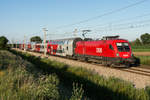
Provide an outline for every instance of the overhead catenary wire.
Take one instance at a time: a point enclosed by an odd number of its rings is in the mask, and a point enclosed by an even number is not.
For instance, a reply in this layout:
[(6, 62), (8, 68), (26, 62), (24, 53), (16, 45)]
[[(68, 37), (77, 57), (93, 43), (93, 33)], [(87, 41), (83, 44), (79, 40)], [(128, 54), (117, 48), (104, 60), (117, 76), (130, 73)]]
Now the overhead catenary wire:
[[(95, 29), (95, 31), (109, 31), (118, 30), (122, 30), (134, 28), (146, 27), (145, 24), (145, 23), (150, 22), (150, 19), (146, 19), (148, 20), (144, 20), (131, 22), (126, 23), (114, 24), (110, 27), (107, 26), (103, 27), (99, 27), (100, 29), (99, 30)], [(73, 36), (74, 31), (69, 31), (71, 32), (58, 33), (60, 34), (55, 33), (51, 34), (52, 33), (49, 33), (45, 36), (53, 37), (54, 38), (63, 36), (64, 37), (69, 36)], [(80, 29), (76, 32), (80, 33), (83, 31)], [(150, 13), (148, 14), (144, 14), (143, 16), (147, 16), (150, 15)], [(144, 23), (144, 25), (135, 25), (137, 24), (141, 23), (139, 24)], [(142, 17), (142, 16), (141, 14), (140, 16), (132, 17), (134, 18), (138, 17)], [(118, 26), (120, 27), (117, 27)]]
[[(91, 34), (88, 34), (87, 37), (92, 37), (90, 36), (93, 35), (92, 36), (94, 39), (98, 39), (100, 37), (104, 36), (104, 34), (108, 34), (109, 31), (111, 31), (111, 34), (116, 35), (118, 35), (123, 34), (119, 32), (129, 30), (138, 29), (136, 28), (140, 29), (138, 28), (149, 27), (150, 25), (150, 23), (142, 23), (144, 24), (141, 24), (137, 25), (139, 24), (125, 26), (124, 27), (120, 27), (113, 29), (108, 29), (110, 28), (106, 29), (98, 30), (94, 30), (92, 34)], [(114, 33), (114, 31), (115, 31), (115, 32)], [(93, 37), (93, 36), (94, 36), (95, 37)]]
[[(150, 25), (147, 23), (150, 23), (150, 19), (145, 19), (147, 20), (135, 21), (126, 23), (114, 24), (111, 26), (107, 26), (99, 27), (99, 29), (94, 29), (93, 32), (96, 31), (102, 32), (107, 31), (120, 30), (124, 30), (137, 28), (146, 27), (146, 25)], [(73, 36), (73, 30), (72, 32), (68, 32), (66, 35), (66, 32), (62, 34), (47, 34), (54, 37), (55, 36), (63, 36), (67, 35), (68, 37), (68, 35)], [(82, 32), (81, 28), (79, 31), (78, 29), (78, 33), (81, 33)]]
[[(150, 19), (147, 20), (139, 21), (135, 23), (128, 23), (120, 24), (112, 26), (110, 27), (112, 28), (108, 27), (102, 27), (99, 29), (95, 29), (95, 31), (104, 32), (102, 31), (107, 31), (120, 30), (126, 30), (131, 29), (144, 27), (148, 27), (150, 24)], [(116, 26), (117, 26), (117, 27), (116, 28)]]
[(98, 19), (105, 16), (110, 15), (114, 13), (116, 13), (127, 9), (135, 6), (143, 3), (149, 0), (142, 0), (137, 2), (136, 2), (132, 4), (122, 7), (112, 11), (108, 12), (105, 13), (91, 18), (87, 19), (74, 23), (70, 24), (57, 27), (55, 28), (63, 28), (70, 27), (74, 25), (88, 22), (94, 20)]
[[(120, 24), (109, 27), (105, 27), (98, 29), (93, 30), (92, 34), (93, 33), (97, 32), (101, 33), (99, 32), (113, 31), (126, 30), (138, 28), (146, 27), (150, 26), (150, 20), (143, 20), (145, 21), (141, 21), (134, 23), (125, 23), (118, 25)], [(59, 39), (58, 37), (64, 36), (63, 37), (70, 35), (69, 36), (73, 37), (73, 34), (72, 33), (68, 34), (64, 33), (65, 34), (54, 34), (50, 35), (54, 37), (52, 38), (57, 37)], [(81, 33), (83, 31), (80, 30), (79, 32)]]
[(40, 30), (39, 32), (35, 32), (31, 34), (26, 35), (26, 42), (28, 43), (29, 42), (31, 37), (36, 36), (40, 36), (40, 33), (42, 36), (42, 31)]
[[(136, 2), (134, 3), (121, 8), (108, 12), (98, 16), (84, 20), (79, 22), (68, 25), (62, 26), (62, 28), (64, 27), (68, 27), (69, 25), (69, 27), (73, 25), (78, 24), (84, 23), (90, 21), (95, 20), (102, 17), (110, 14), (117, 13), (118, 12), (129, 8), (140, 4), (145, 2), (149, 0), (141, 0), (143, 1)], [(141, 15), (131, 18), (125, 19), (127, 20), (130, 19), (128, 20), (135, 18), (146, 16), (149, 16), (150, 14), (150, 13), (142, 15)], [(58, 34), (58, 36), (66, 34), (64, 33), (62, 34)], [(60, 30), (61, 27), (57, 27), (57, 30), (59, 28)], [(80, 32), (82, 31), (81, 27), (80, 30), (79, 28)], [(74, 32), (67, 32), (71, 34), (72, 33)], [(118, 20), (118, 22), (120, 21), (122, 20)], [(56, 34), (51, 34), (54, 35)], [(110, 24), (110, 26), (111, 26), (111, 25)]]
[[(90, 21), (98, 19), (102, 17), (107, 16), (111, 14), (119, 12), (127, 9), (135, 6), (145, 2), (149, 0), (142, 0), (137, 2), (136, 2), (132, 4), (130, 4), (126, 6), (119, 8), (118, 9), (107, 12), (98, 16), (97, 16), (87, 19), (74, 23), (62, 26), (57, 27), (57, 29), (69, 27), (74, 25), (79, 24), (85, 23)], [(56, 34), (54, 34), (55, 32), (51, 34), (46, 34), (50, 36), (51, 35), (52, 36), (56, 36)], [(40, 33), (34, 33), (29, 35), (31, 38), (32, 35), (36, 35)], [(64, 37), (64, 34), (67, 34), (65, 33), (61, 33), (63, 34), (57, 34), (58, 36), (63, 35)], [(83, 30), (81, 29), (80, 28), (78, 32), (81, 32)], [(71, 34), (74, 32), (72, 31), (73, 32), (67, 32), (68, 35), (68, 33)], [(146, 14), (145, 16), (147, 16)]]
[[(137, 18), (141, 18), (145, 17), (150, 16), (150, 13), (145, 13), (147, 14), (144, 14), (133, 17), (121, 19), (109, 22), (97, 25), (84, 27), (82, 28), (89, 28), (87, 29), (91, 28), (102, 27), (107, 26), (111, 24), (111, 25), (115, 23), (116, 24), (117, 23), (121, 23), (125, 21), (137, 20)], [(81, 29), (81, 28), (80, 27), (80, 29)]]

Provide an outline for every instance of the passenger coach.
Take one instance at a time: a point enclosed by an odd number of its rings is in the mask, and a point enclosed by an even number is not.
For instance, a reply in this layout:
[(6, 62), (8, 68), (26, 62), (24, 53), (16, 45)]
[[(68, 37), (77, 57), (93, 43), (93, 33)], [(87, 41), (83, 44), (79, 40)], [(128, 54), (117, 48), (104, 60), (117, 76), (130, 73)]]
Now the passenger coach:
[[(119, 39), (119, 36), (107, 36), (105, 37), (104, 37), (100, 40), (93, 40), (88, 38), (83, 39), (79, 38), (72, 38), (55, 40), (51, 40), (47, 42), (45, 47), (46, 47), (47, 54), (54, 55), (55, 55), (72, 58), (74, 59), (91, 60), (95, 62), (99, 62), (105, 64), (103, 65), (112, 66), (119, 66), (124, 65), (128, 67), (133, 64), (139, 65), (139, 61), (133, 56), (132, 52), (131, 47), (128, 41), (124, 39)], [(29, 44), (27, 45), (28, 49), (29, 50), (37, 52), (44, 52), (44, 45), (43, 43), (39, 43), (37, 44)], [(24, 48), (24, 44), (20, 44), (20, 49), (22, 49)]]

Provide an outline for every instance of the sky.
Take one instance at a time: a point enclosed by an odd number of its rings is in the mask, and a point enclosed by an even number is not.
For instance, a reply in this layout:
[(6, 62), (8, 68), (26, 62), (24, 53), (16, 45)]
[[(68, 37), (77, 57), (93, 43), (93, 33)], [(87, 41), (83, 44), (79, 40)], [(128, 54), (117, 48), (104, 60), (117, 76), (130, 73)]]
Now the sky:
[[(127, 39), (130, 41), (134, 40), (140, 37), (141, 34), (146, 33), (150, 33), (150, 8), (149, 3), (150, 5), (150, 0), (146, 0), (142, 3), (116, 12), (116, 10), (127, 6), (143, 0), (0, 0), (0, 36), (6, 36), (10, 41), (14, 41), (23, 42), (25, 36), (28, 41), (32, 36), (38, 35), (43, 38), (44, 34), (42, 28), (47, 28), (47, 40), (73, 37), (78, 36), (82, 37), (82, 30), (92, 30), (88, 34), (87, 32), (86, 37), (95, 38), (102, 38), (102, 36), (120, 35), (121, 38)], [(77, 30), (74, 32), (75, 28)]]

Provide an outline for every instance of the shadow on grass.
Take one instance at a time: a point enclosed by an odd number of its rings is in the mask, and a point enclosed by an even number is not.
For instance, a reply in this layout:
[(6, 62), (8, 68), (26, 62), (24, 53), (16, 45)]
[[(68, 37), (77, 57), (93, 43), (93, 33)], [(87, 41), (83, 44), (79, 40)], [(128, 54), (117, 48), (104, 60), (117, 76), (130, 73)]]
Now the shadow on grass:
[(127, 94), (123, 93), (121, 93), (115, 92), (108, 88), (109, 87), (101, 86), (95, 83), (90, 80), (89, 80), (84, 77), (77, 75), (76, 74), (69, 71), (69, 66), (67, 65), (63, 65), (55, 64), (51, 61), (47, 59), (44, 59), (47, 61), (45, 61), (42, 59), (38, 57), (33, 56), (24, 54), (20, 52), (12, 51), (11, 49), (11, 52), (22, 57), (22, 58), (27, 60), (33, 64), (38, 68), (43, 71), (43, 74), (49, 74), (53, 73), (57, 74), (57, 75), (59, 78), (60, 82), (61, 82), (66, 86), (72, 87), (72, 84), (75, 83), (82, 84), (83, 86), (84, 91), (84, 95), (92, 99), (93, 100), (131, 100), (134, 98), (130, 98)]

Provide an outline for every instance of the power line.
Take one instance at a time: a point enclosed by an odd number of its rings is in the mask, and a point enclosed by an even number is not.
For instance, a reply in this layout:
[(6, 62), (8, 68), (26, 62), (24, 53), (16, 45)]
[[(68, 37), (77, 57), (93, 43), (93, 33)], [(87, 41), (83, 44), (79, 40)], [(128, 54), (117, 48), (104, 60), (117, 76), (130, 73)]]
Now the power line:
[[(102, 36), (102, 33), (104, 35), (105, 34), (109, 31), (117, 31), (114, 33), (112, 33), (116, 35), (116, 32), (118, 36), (119, 34), (117, 33), (121, 33), (119, 31), (125, 30), (138, 29), (136, 28), (140, 29), (139, 28), (149, 27), (150, 25), (150, 23), (142, 23), (144, 24), (141, 24), (137, 25), (139, 24), (135, 25), (137, 24), (130, 26), (132, 25), (129, 25), (124, 27), (113, 29), (109, 30), (111, 29), (105, 30), (94, 30), (92, 36), (93, 38), (93, 35), (96, 40), (97, 38)], [(88, 34), (88, 36), (91, 36), (91, 34)]]
[(105, 13), (101, 15), (90, 18), (82, 21), (80, 21), (76, 23), (66, 25), (58, 27), (56, 28), (61, 28), (68, 27), (78, 24), (84, 23), (94, 20), (101, 18), (101, 17), (109, 15), (115, 13), (119, 12), (124, 10), (135, 6), (145, 2), (149, 0), (143, 0), (138, 2), (137, 2), (126, 6), (112, 11)]
[[(104, 26), (99, 28), (101, 29), (97, 31), (106, 31), (119, 30), (123, 30), (128, 29), (131, 28), (129, 29), (134, 28), (138, 28), (143, 27), (143, 25), (140, 24), (144, 24), (144, 26), (145, 28), (145, 23), (146, 23), (150, 22), (150, 19), (146, 19), (148, 20), (137, 21), (125, 23), (115, 24), (108, 26), (104, 27)], [(57, 36), (67, 36), (65, 35), (69, 36), (67, 35), (73, 36), (74, 31), (73, 33), (73, 31), (69, 32), (66, 32), (62, 34), (47, 34), (50, 36), (54, 36), (52, 37)], [(78, 32), (82, 32), (82, 31), (80, 28), (77, 32), (80, 33)], [(149, 14), (144, 14), (147, 15)], [(136, 25), (139, 24), (141, 25)]]
[[(146, 27), (150, 25), (150, 19), (147, 20), (139, 21), (136, 22), (136, 24), (131, 22), (129, 23), (120, 24), (114, 25), (110, 28), (111, 27), (106, 28), (108, 27), (101, 28), (100, 30), (95, 30), (98, 31), (107, 31), (105, 30), (109, 31), (118, 30), (123, 30), (137, 28)], [(117, 26), (119, 27), (116, 27)]]
[(28, 35), (33, 36), (40, 34), (42, 34), (42, 31), (38, 31), (40, 32), (36, 32)]
[(37, 32), (30, 34), (26, 35), (26, 39), (27, 41), (30, 40), (31, 37), (33, 36), (37, 36), (38, 34), (42, 34), (42, 33), (41, 29), (39, 32)]
[[(108, 26), (105, 26), (103, 23), (103, 27), (101, 24), (101, 30), (98, 31), (107, 31), (105, 30), (109, 31), (107, 30), (111, 31), (109, 30), (114, 30), (114, 29), (114, 27), (119, 26), (119, 28), (117, 27), (115, 30), (121, 30), (125, 29), (127, 28), (120, 28), (121, 27), (127, 27), (128, 30), (128, 28), (132, 27), (131, 28), (134, 26), (135, 29), (135, 26), (137, 27), (137, 25), (135, 25), (132, 24), (135, 23), (133, 24), (138, 23), (149, 22), (150, 20), (148, 19), (149, 20), (137, 21), (132, 22), (117, 24), (112, 24)], [(58, 31), (53, 32), (53, 34), (49, 33), (48, 32), (47, 36), (52, 37), (59, 37), (64, 36), (62, 37), (69, 36), (73, 36), (74, 31), (66, 32), (59, 34), (55, 33)], [(122, 19), (115, 21), (111, 22), (111, 23), (115, 22), (119, 22), (123, 20), (128, 20), (128, 21), (136, 18), (148, 16), (150, 15), (150, 13), (146, 13), (148, 14), (139, 15), (131, 18), (123, 19)], [(82, 29), (79, 29), (77, 32), (77, 33), (82, 32)], [(129, 26), (124, 26), (127, 25)], [(107, 23), (106, 25), (108, 25)], [(130, 25), (131, 23), (132, 25)], [(140, 27), (139, 25), (138, 27)]]
[(99, 27), (103, 27), (107, 25), (113, 24), (114, 23), (126, 21), (135, 20), (136, 19), (137, 21), (137, 18), (142, 18), (143, 17), (150, 16), (150, 13), (146, 13), (148, 14), (144, 14), (133, 17), (129, 18), (120, 19), (115, 21), (109, 22), (103, 24), (92, 26), (84, 27), (87, 28), (92, 28)]
[[(149, 0), (141, 0), (143, 1), (136, 2), (134, 3), (121, 8), (108, 12), (101, 15), (90, 18), (82, 21), (79, 21), (79, 22), (67, 25), (61, 26), (58, 28), (68, 27), (78, 24), (85, 23), (90, 21), (95, 20), (104, 16), (105, 16), (115, 13), (119, 12), (124, 10), (135, 6), (145, 2)], [(37, 33), (32, 33), (34, 34), (30, 34), (30, 36), (33, 35), (39, 34)], [(55, 34), (46, 34), (49, 35), (57, 35)], [(62, 34), (56, 34), (59, 35), (64, 35)], [(69, 32), (70, 34), (74, 32)], [(136, 16), (139, 17), (141, 16)], [(146, 14), (145, 16), (147, 16)], [(149, 14), (148, 13), (148, 15), (149, 15)]]

